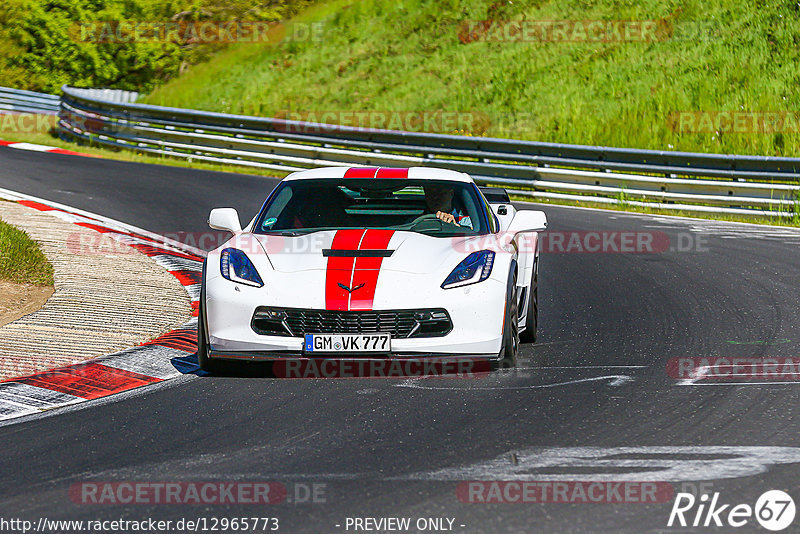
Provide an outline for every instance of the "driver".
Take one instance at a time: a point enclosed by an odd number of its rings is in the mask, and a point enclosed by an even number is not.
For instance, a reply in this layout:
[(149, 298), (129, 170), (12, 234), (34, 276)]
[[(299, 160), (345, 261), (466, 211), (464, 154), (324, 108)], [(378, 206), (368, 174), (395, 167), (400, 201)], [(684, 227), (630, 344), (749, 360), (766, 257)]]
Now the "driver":
[(422, 185), (424, 190), (427, 213), (434, 214), (438, 218), (444, 222), (460, 226), (472, 227), (470, 217), (455, 209), (453, 204), (454, 188), (437, 184), (430, 185)]

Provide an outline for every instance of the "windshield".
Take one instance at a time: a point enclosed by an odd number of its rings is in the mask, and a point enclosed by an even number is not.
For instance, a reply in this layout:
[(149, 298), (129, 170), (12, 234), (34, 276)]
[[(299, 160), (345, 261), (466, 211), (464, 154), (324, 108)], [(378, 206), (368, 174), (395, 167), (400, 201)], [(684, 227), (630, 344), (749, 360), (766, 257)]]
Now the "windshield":
[(411, 231), (439, 237), (485, 234), (488, 230), (485, 207), (476, 187), (470, 183), (444, 181), (393, 179), (307, 179), (283, 182), (278, 186), (256, 221), (253, 232), (258, 234), (273, 233), (300, 235), (316, 231), (349, 228), (375, 228)]

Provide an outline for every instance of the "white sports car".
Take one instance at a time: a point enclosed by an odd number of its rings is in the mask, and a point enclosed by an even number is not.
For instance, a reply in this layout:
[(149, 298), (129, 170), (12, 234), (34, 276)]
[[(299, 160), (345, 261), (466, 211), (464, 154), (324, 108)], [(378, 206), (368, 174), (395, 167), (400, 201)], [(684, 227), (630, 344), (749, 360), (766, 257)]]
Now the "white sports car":
[(226, 361), (322, 358), (352, 359), (401, 358), (480, 358), (492, 361), (495, 367), (514, 365), (520, 341), (535, 341), (537, 322), (538, 233), (547, 227), (546, 215), (542, 211), (515, 210), (503, 189), (478, 187), (468, 174), (435, 168), (333, 168), (299, 171), (286, 177), (269, 195), (260, 211), (243, 230), (233, 208), (212, 209), (208, 222), (211, 228), (233, 232), (233, 238), (209, 253), (204, 264), (198, 322), (198, 360), (204, 370), (219, 371)]

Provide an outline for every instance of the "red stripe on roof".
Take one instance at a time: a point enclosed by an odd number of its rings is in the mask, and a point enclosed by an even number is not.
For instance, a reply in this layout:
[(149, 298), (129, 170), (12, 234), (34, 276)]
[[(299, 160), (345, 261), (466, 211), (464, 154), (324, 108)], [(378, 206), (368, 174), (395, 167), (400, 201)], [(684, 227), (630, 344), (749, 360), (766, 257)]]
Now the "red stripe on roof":
[[(355, 258), (337, 257), (330, 256), (327, 263), (325, 289), (325, 306), (327, 310), (348, 310), (350, 293), (345, 289), (339, 286), (339, 284), (350, 287), (355, 262)], [(334, 236), (331, 249), (338, 250), (357, 250), (360, 242), (366, 230), (346, 229), (348, 230), (338, 230)]]
[(87, 399), (94, 399), (125, 391), (161, 381), (161, 379), (107, 366), (97, 363), (83, 363), (12, 380), (13, 382), (22, 383)]
[(0, 146), (6, 146), (16, 143), (10, 141), (0, 140)]
[[(361, 257), (356, 259), (353, 277), (352, 288), (364, 283), (360, 289), (353, 291), (350, 297), (350, 310), (372, 310), (378, 279), (383, 258), (367, 258)], [(361, 250), (386, 250), (395, 230), (367, 230), (359, 248)]]
[(408, 178), (409, 168), (380, 168), (377, 173), (376, 179), (377, 178), (404, 179)]
[(378, 170), (379, 169), (374, 167), (372, 168), (351, 168), (346, 171), (344, 178), (373, 178)]

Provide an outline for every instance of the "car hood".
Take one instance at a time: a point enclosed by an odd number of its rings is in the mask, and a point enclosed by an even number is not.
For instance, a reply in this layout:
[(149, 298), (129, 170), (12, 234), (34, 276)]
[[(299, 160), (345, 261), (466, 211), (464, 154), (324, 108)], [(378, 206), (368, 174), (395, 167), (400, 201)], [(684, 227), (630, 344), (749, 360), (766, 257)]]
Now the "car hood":
[(471, 252), (493, 247), (494, 241), (486, 236), (439, 238), (413, 232), (384, 230), (351, 230), (322, 231), (300, 236), (254, 235), (266, 253), (273, 268), (281, 272), (293, 272), (315, 270), (326, 270), (348, 262), (347, 257), (356, 256), (360, 269), (375, 269), (420, 274), (437, 272), (447, 267), (451, 269)]

